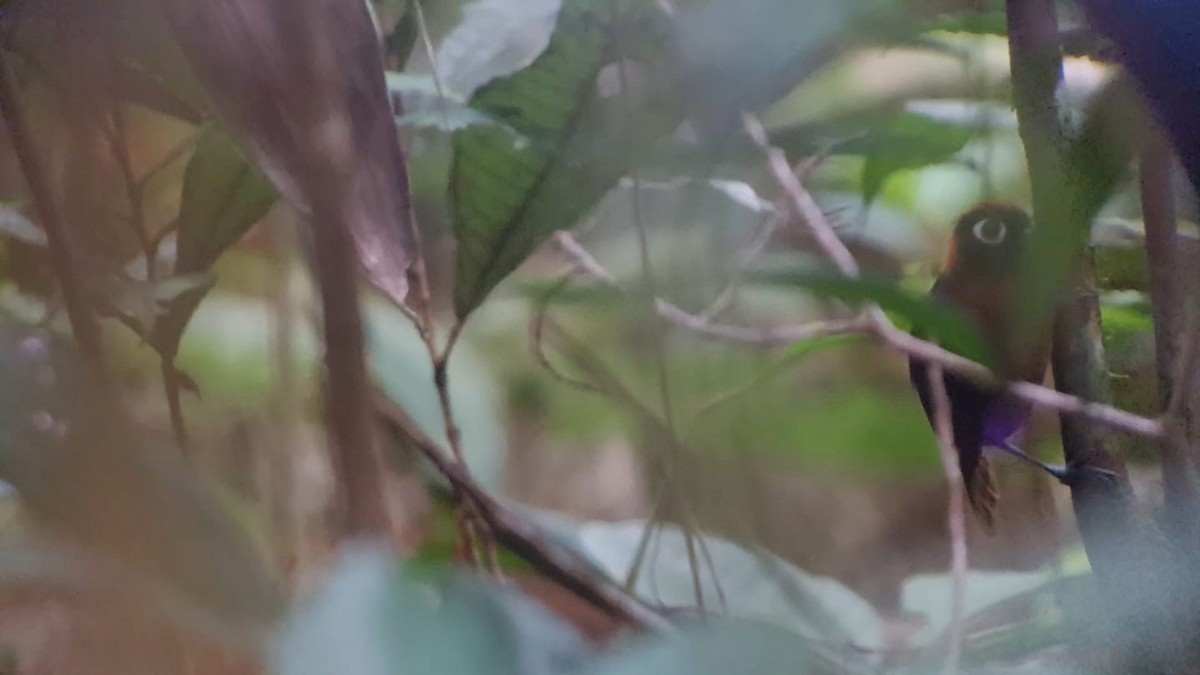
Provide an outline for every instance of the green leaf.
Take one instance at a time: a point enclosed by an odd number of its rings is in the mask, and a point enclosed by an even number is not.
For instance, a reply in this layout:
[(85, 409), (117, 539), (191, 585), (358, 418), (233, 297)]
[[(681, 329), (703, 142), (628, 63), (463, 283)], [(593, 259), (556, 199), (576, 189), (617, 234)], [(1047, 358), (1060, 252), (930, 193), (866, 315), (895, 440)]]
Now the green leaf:
[(861, 178), (863, 200), (866, 205), (872, 203), (888, 178), (897, 171), (919, 168), (945, 162), (961, 150), (972, 136), (972, 130), (967, 127), (935, 120), (927, 116), (911, 113), (905, 113), (898, 116), (885, 128), (866, 141), (868, 148)]
[(238, 241), (256, 223), (264, 217), (276, 200), (276, 195), (269, 182), (245, 158), (232, 139), (220, 130), (211, 127), (202, 131), (185, 173), (178, 223), (177, 257), (176, 272), (180, 274), (207, 271), (223, 252)]
[(757, 270), (751, 277), (763, 282), (796, 286), (816, 295), (838, 300), (854, 306), (875, 304), (909, 322), (911, 330), (938, 342), (948, 349), (965, 357), (986, 364), (990, 362), (991, 354), (974, 323), (955, 309), (931, 298), (915, 295), (889, 280), (846, 277), (831, 271), (800, 269)]
[(455, 309), (460, 318), (465, 317), (554, 231), (573, 226), (655, 141), (676, 125), (681, 112), (674, 105), (663, 105), (657, 91), (648, 100), (634, 101), (627, 94), (602, 100), (598, 94), (596, 81), (602, 69), (636, 46), (655, 42), (643, 34), (656, 35), (661, 18), (655, 9), (622, 10), (632, 4), (623, 0), (569, 0), (563, 7), (549, 45), (529, 67), (509, 77), (493, 81), (478, 90), (470, 102), (473, 108), (507, 123), (529, 142), (514, 144), (510, 134), (495, 128), (474, 125), (455, 134), (451, 189), (455, 233), (458, 241), (455, 287)]
[[(276, 200), (275, 190), (256, 168), (247, 161), (231, 138), (222, 131), (209, 127), (202, 131), (184, 174), (177, 235), (175, 273), (181, 277), (208, 271), (224, 251), (239, 241), (249, 229), (266, 215)], [(150, 344), (168, 359), (175, 357), (184, 329), (209, 287), (183, 289), (172, 297), (166, 311), (154, 323)]]

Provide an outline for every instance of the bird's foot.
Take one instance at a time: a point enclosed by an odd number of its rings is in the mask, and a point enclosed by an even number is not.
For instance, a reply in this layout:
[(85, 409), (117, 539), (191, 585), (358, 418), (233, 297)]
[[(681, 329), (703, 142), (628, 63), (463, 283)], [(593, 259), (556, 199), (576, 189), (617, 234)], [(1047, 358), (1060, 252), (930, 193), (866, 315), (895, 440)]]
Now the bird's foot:
[(1110, 482), (1116, 481), (1119, 477), (1117, 472), (1094, 466), (1087, 465), (1083, 466), (1047, 466), (1047, 471), (1064, 485), (1074, 487), (1082, 482), (1089, 475)]
[(1110, 481), (1116, 480), (1119, 474), (1110, 470), (1090, 465), (1078, 466), (1058, 466), (1045, 463), (1027, 454), (1010, 442), (997, 446), (1002, 450), (1014, 456), (1040, 468), (1066, 486), (1072, 487), (1080, 483), (1086, 475), (1090, 475)]

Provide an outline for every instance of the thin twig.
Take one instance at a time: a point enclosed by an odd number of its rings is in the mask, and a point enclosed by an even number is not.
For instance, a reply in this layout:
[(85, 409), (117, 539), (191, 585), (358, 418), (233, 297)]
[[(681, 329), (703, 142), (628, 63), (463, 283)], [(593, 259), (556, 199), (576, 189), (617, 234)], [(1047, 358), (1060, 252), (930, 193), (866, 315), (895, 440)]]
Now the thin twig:
[(79, 278), (64, 223), (61, 217), (42, 162), (42, 157), (36, 148), (27, 123), (24, 110), (19, 100), (9, 63), (6, 58), (0, 65), (0, 113), (8, 130), (9, 138), (32, 194), (35, 207), (47, 236), (48, 254), (53, 271), (59, 282), (69, 322), (82, 354), (98, 368), (102, 362), (100, 330)]
[(531, 336), (531, 348), (534, 358), (543, 369), (558, 381), (572, 388), (591, 393), (600, 394), (604, 393), (601, 389), (585, 381), (569, 376), (557, 368), (549, 359), (544, 348), (545, 342), (544, 338), (549, 316), (549, 307), (554, 297), (560, 293), (569, 285), (578, 272), (573, 270), (566, 274), (538, 301), (530, 328)]
[(950, 623), (946, 633), (947, 654), (943, 670), (944, 675), (954, 675), (959, 669), (964, 628), (966, 575), (968, 562), (965, 523), (964, 486), (957, 449), (954, 444), (951, 414), (951, 405), (945, 384), (943, 368), (937, 364), (931, 364), (927, 372), (933, 402), (934, 422), (943, 470), (947, 482), (948, 498), (947, 519), (951, 545), (951, 565), (952, 583)]
[[(672, 303), (661, 298), (655, 298), (655, 307), (660, 318), (705, 338), (762, 347), (784, 347), (803, 340), (834, 335), (865, 332), (868, 327), (865, 319), (857, 318), (772, 327), (749, 327), (714, 323), (704, 316), (690, 313)], [(619, 281), (605, 268), (568, 232), (560, 232), (555, 235), (554, 241), (561, 251), (567, 255), (580, 271), (614, 289), (624, 289)]]
[[(417, 252), (409, 272), (416, 282), (416, 311), (400, 304), (403, 315), (411, 321), (425, 346), (433, 372), (433, 378), (445, 433), (454, 459), (469, 476), (470, 469), (465, 460), (465, 454), (462, 446), (460, 429), (456, 421), (450, 396), (448, 363), (463, 329), (463, 321), (457, 320), (450, 330), (445, 346), (440, 349), (437, 345), (437, 331), (433, 316), (432, 300), (427, 265), (425, 258), (421, 231), (409, 198), (409, 219), (413, 226), (413, 241)], [(452, 490), (460, 511), (457, 518), (461, 543), (471, 554), (476, 566), (487, 570), (495, 576), (501, 575), (494, 547), (482, 522), (478, 522), (471, 505), (458, 494), (457, 487), (452, 485)], [(432, 47), (420, 2), (415, 0), (409, 8), (416, 12), (419, 34), (433, 65)], [(440, 77), (434, 63), (433, 78), (440, 94), (442, 88)], [(397, 109), (399, 115), (403, 109)]]
[[(144, 187), (134, 174), (124, 113), (121, 102), (114, 98), (112, 106), (112, 119), (111, 134), (109, 139), (111, 148), (125, 185), (129, 211), (128, 223), (142, 250), (142, 254), (146, 262), (146, 282), (153, 282), (157, 274), (157, 240), (151, 236), (145, 215)], [(173, 434), (176, 444), (187, 458), (190, 443), (182, 408), (181, 387), (172, 358), (164, 354), (160, 366), (160, 371)]]
[(460, 464), (451, 460), (448, 453), (425, 434), (401, 408), (378, 396), (376, 409), (378, 418), (391, 433), (408, 440), (463, 497), (468, 500), (499, 542), (528, 563), (536, 570), (607, 614), (641, 628), (662, 632), (673, 632), (669, 623), (633, 598), (623, 593), (610, 580), (598, 578), (599, 574), (592, 566), (573, 553), (553, 547), (545, 542), (535, 526), (497, 502), (469, 476)]

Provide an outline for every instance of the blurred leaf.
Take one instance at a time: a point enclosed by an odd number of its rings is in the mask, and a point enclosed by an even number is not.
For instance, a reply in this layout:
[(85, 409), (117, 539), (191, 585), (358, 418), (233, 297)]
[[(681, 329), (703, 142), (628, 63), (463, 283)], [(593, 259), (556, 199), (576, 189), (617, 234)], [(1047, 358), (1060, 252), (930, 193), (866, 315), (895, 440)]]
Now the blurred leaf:
[(34, 246), (45, 247), (47, 243), (45, 232), (20, 211), (17, 205), (0, 205), (0, 236), (10, 238)]
[(868, 147), (862, 175), (862, 191), (864, 204), (869, 204), (873, 202), (889, 176), (898, 171), (923, 167), (945, 162), (961, 150), (974, 133), (971, 128), (960, 125), (942, 122), (920, 114), (904, 113), (895, 118), (888, 127), (865, 141)]
[(684, 622), (679, 632), (661, 636), (641, 635), (606, 653), (588, 649), (577, 633), (525, 597), (505, 587), (483, 583), (458, 575), (430, 575), (374, 549), (349, 548), (329, 581), (312, 602), (289, 619), (273, 652), (273, 670), (281, 675), (382, 675), (396, 673), (451, 675), (619, 675), (649, 673), (664, 675), (722, 675), (733, 672), (761, 675), (794, 672), (812, 675), (868, 672), (868, 664), (848, 649), (838, 653), (821, 645), (811, 645), (793, 633), (755, 621), (713, 618), (701, 623)]
[(1002, 10), (986, 10), (980, 11), (968, 10), (943, 13), (922, 22), (921, 29), (925, 31), (939, 31), (981, 35), (989, 35), (1006, 36), (1008, 31), (1006, 13)]
[(487, 585), (459, 575), (423, 579), (413, 569), (380, 550), (350, 546), (327, 583), (310, 604), (290, 618), (273, 653), (274, 672), (284, 675), (387, 675), (397, 673), (449, 675), (553, 675), (577, 669), (587, 651), (578, 634), (538, 606), (506, 587)]
[[(836, 580), (809, 574), (766, 552), (755, 553), (722, 539), (706, 534), (702, 545), (708, 552), (701, 560), (711, 559), (716, 579), (705, 563), (700, 570), (700, 582), (709, 608), (719, 607), (717, 583), (725, 590), (726, 606), (721, 610), (731, 617), (767, 622), (794, 634), (819, 641), (876, 648), (883, 645), (883, 626), (881, 618), (871, 605)], [(657, 527), (654, 544), (657, 553), (644, 561), (634, 592), (648, 602), (674, 608), (697, 608), (693, 579), (683, 531), (674, 525), (628, 521), (620, 523), (589, 522), (579, 525), (578, 540), (581, 552), (614, 579), (624, 579), (628, 576), (647, 525)]]
[[(951, 618), (953, 577), (949, 574), (916, 575), (906, 581), (901, 590), (901, 606), (904, 612), (920, 615), (925, 619), (924, 628), (912, 638), (919, 644), (928, 645), (936, 644), (950, 624)], [(1000, 572), (969, 570), (967, 578), (964, 616), (971, 616), (1006, 600), (1044, 587), (1055, 580), (1054, 574), (1049, 572)]]
[(455, 308), (459, 318), (465, 317), (552, 232), (573, 226), (654, 141), (675, 125), (680, 111), (652, 96), (644, 101), (628, 100), (631, 92), (602, 100), (595, 82), (603, 69), (637, 46), (656, 43), (648, 35), (656, 35), (661, 18), (655, 9), (636, 3), (634, 9), (621, 11), (628, 4), (619, 0), (569, 0), (561, 10), (550, 45), (528, 68), (480, 88), (471, 99), (471, 107), (502, 120), (529, 141), (515, 146), (510, 135), (492, 127), (474, 126), (455, 133), (451, 196), (457, 242)]
[(140, 437), (112, 392), (88, 378), (88, 371), (81, 369), (68, 346), (44, 332), (0, 325), (0, 380), (13, 384), (0, 389), (0, 476), (15, 486), (33, 517), (50, 531), (99, 556), (112, 559), (171, 588), (205, 610), (222, 616), (229, 624), (264, 631), (280, 612), (283, 600), (246, 533), (236, 525), (207, 488), (182, 463), (177, 452)]
[(681, 635), (637, 642), (609, 660), (582, 671), (580, 675), (725, 675), (732, 672), (741, 675), (779, 675), (783, 673), (794, 673), (802, 675), (864, 674), (872, 671), (871, 667), (849, 649), (839, 653), (798, 638), (794, 633), (753, 621), (730, 619), (717, 619), (685, 626)]
[(1101, 307), (1103, 318), (1103, 338), (1106, 345), (1119, 353), (1128, 349), (1130, 341), (1153, 334), (1154, 326), (1148, 299), (1141, 295), (1138, 303), (1118, 303), (1110, 301), (1111, 294), (1103, 297)]
[(478, 0), (463, 7), (463, 19), (444, 39), (436, 54), (434, 68), (449, 91), (469, 97), (480, 87), (497, 78), (509, 76), (529, 66), (549, 45), (563, 0)]
[(812, 0), (805, 2), (790, 0), (718, 0), (682, 5), (676, 15), (676, 42), (691, 95), (690, 112), (699, 123), (702, 133), (721, 135), (736, 128), (741, 111), (754, 111), (780, 98), (835, 55), (853, 18), (864, 10), (864, 3), (839, 0)]
[(790, 270), (765, 270), (754, 273), (751, 277), (763, 282), (796, 286), (816, 295), (838, 300), (854, 306), (872, 303), (911, 322), (911, 330), (938, 342), (948, 349), (963, 356), (986, 364), (991, 360), (991, 355), (976, 325), (964, 315), (953, 308), (928, 297), (917, 296), (905, 290), (894, 281), (846, 277), (834, 272), (794, 269)]

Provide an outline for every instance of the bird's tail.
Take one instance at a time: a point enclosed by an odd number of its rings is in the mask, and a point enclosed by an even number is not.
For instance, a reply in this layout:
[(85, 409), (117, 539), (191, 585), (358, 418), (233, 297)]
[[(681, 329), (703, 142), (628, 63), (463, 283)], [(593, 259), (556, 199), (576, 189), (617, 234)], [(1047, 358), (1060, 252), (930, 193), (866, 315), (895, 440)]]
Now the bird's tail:
[(989, 463), (985, 457), (980, 457), (971, 475), (964, 475), (964, 481), (969, 502), (988, 534), (995, 534), (995, 516), (998, 500), (998, 496)]

